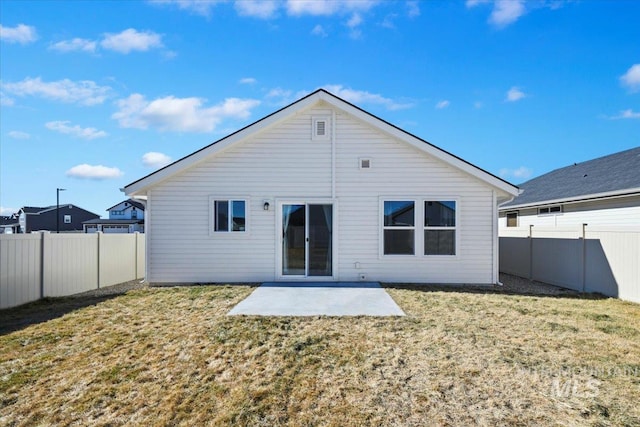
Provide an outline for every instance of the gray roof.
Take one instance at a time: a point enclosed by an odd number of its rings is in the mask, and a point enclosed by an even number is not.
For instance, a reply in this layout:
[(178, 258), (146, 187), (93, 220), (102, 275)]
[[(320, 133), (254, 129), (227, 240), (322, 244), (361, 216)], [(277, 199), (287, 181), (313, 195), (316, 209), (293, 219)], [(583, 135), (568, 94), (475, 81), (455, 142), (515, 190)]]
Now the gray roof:
[(559, 202), (565, 200), (576, 200), (587, 199), (599, 194), (615, 192), (622, 193), (626, 190), (633, 190), (637, 192), (640, 187), (640, 146), (628, 150), (558, 169), (528, 181), (520, 185), (523, 193), (510, 202), (503, 205), (499, 208), (527, 205), (543, 204), (547, 202)]
[(115, 205), (105, 210), (108, 211), (109, 211), (115, 207), (122, 203), (127, 202), (132, 206), (136, 207), (141, 210), (143, 211), (145, 210), (145, 206), (141, 202), (134, 200), (130, 198)]

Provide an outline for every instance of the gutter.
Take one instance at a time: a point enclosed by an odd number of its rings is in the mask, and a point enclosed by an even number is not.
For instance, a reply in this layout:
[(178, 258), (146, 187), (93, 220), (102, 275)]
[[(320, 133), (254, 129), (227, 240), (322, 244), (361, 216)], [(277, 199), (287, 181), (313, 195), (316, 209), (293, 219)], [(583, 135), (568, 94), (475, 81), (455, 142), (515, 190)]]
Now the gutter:
[(629, 189), (578, 196), (569, 198), (546, 200), (520, 204), (519, 205), (503, 206), (507, 203), (510, 203), (511, 201), (506, 202), (500, 205), (499, 210), (504, 211), (508, 210), (521, 209), (541, 206), (559, 204), (571, 204), (580, 203), (597, 200), (604, 200), (620, 198), (631, 196), (640, 195), (640, 188), (635, 188), (633, 189)]

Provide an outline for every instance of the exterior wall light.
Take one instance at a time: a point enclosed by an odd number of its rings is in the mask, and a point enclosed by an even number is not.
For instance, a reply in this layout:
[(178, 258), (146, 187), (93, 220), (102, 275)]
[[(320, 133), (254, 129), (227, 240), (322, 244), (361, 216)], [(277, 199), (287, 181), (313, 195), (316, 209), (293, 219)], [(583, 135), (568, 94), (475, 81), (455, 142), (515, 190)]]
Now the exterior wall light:
[(268, 211), (270, 205), (268, 201), (265, 201), (263, 206), (263, 210), (266, 211)]

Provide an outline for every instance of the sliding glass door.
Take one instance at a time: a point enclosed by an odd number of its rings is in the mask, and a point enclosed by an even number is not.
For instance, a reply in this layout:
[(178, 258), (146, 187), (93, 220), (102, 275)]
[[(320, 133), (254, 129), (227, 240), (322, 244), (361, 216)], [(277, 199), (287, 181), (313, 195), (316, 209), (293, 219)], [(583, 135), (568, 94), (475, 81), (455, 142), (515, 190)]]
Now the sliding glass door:
[(332, 204), (282, 204), (282, 276), (305, 276), (327, 277), (332, 276)]

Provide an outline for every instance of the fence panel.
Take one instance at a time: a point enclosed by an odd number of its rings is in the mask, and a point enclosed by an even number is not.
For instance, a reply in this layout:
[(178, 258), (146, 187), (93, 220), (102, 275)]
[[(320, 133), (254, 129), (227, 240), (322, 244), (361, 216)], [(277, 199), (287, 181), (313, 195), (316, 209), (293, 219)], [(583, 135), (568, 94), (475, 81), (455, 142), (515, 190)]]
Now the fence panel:
[(588, 232), (587, 237), (586, 268), (587, 272), (586, 281), (586, 290), (592, 292), (600, 292), (606, 295), (616, 296), (622, 299), (640, 302), (640, 231), (634, 232), (615, 230), (597, 229)]
[(23, 236), (13, 235), (4, 235), (0, 240), (0, 309), (15, 306), (39, 299), (41, 291), (41, 236), (37, 234)]
[(136, 269), (136, 279), (143, 279), (146, 275), (146, 240), (144, 234), (136, 233), (136, 247), (137, 253), (136, 258), (137, 262)]
[[(549, 228), (518, 229), (505, 231), (500, 230), (500, 272), (511, 274), (581, 291), (598, 292), (602, 294), (640, 303), (640, 227), (590, 227), (569, 229), (565, 227), (556, 230)], [(521, 237), (525, 232), (533, 234), (533, 238)]]
[(116, 284), (125, 282), (136, 278), (136, 235), (132, 234), (101, 234), (100, 239), (100, 287), (110, 286)]
[(45, 297), (65, 296), (145, 277), (145, 234), (107, 235), (101, 233), (91, 234), (67, 234), (33, 233), (35, 234), (0, 235), (0, 309), (16, 306)]
[(580, 291), (582, 290), (582, 248), (582, 240), (561, 238), (533, 238), (532, 275), (533, 280), (535, 280)]
[(43, 286), (45, 297), (56, 297), (70, 295), (91, 290), (97, 288), (98, 272), (98, 261), (97, 234), (54, 234), (44, 233)]
[(501, 237), (499, 244), (500, 248), (499, 255), (499, 260), (500, 270), (505, 273), (527, 278), (529, 278), (530, 270), (530, 241), (528, 238), (514, 237)]

